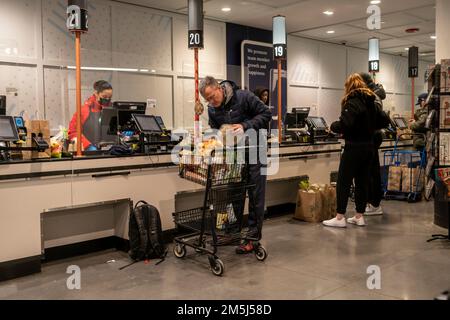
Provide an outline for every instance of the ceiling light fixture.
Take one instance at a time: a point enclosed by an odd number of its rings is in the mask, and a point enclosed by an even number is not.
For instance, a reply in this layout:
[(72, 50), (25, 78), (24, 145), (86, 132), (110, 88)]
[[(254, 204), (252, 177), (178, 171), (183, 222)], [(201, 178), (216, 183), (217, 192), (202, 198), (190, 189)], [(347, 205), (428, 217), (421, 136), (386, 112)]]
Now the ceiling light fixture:
[(226, 12), (230, 12), (231, 10), (231, 8), (227, 7), (223, 7), (221, 10), (221, 11)]
[(370, 2), (370, 3), (374, 5), (379, 4), (382, 2), (379, 0), (374, 0)]
[(434, 35), (431, 35), (430, 38), (434, 40), (438, 38)]
[(409, 51), (409, 48), (405, 48), (406, 51)]
[(327, 31), (327, 34), (333, 34), (336, 32), (334, 30), (331, 30)]
[(324, 11), (323, 14), (328, 15), (330, 16), (334, 14), (334, 12), (332, 11), (326, 10), (328, 11)]

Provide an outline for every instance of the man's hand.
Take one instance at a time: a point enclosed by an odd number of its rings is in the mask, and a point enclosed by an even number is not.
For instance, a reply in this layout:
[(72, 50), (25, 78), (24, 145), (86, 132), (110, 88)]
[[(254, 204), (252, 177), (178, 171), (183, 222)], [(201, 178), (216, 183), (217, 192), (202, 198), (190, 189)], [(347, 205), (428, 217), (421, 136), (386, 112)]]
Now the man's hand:
[(200, 101), (197, 101), (195, 104), (194, 110), (195, 108), (195, 114), (198, 115), (202, 115), (204, 110), (204, 107)]
[(233, 124), (232, 126), (232, 130), (233, 134), (239, 134), (244, 133), (244, 130), (243, 125), (239, 124)]

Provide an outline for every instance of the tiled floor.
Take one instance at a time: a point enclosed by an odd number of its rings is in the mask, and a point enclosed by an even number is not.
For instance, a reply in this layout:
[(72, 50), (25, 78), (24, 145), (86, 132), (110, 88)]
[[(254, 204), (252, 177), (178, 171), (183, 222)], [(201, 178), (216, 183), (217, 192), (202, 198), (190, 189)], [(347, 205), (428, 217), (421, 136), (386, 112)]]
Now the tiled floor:
[[(171, 252), (165, 262), (159, 265), (152, 261), (147, 265), (141, 262), (119, 272), (118, 268), (128, 263), (127, 255), (123, 252), (107, 251), (43, 265), (43, 273), (0, 283), (0, 299), (432, 299), (443, 291), (450, 288), (450, 242), (440, 241), (426, 243), (432, 233), (443, 233), (447, 231), (433, 225), (433, 204), (425, 202), (412, 205), (404, 202), (389, 201), (382, 204), (386, 212), (383, 216), (367, 217), (368, 227), (349, 226), (345, 229), (328, 229), (319, 224), (313, 224), (296, 221), (287, 216), (271, 219), (265, 222), (263, 243), (269, 252), (266, 262), (258, 262), (253, 255), (237, 256), (231, 247), (221, 248), (219, 254), (225, 265), (224, 277), (216, 277), (208, 270), (207, 256), (198, 256), (191, 249), (183, 260), (176, 259)], [(65, 271), (69, 265), (78, 265), (81, 269), (81, 290), (68, 290), (66, 284), (69, 275)], [(369, 275), (366, 269), (372, 265), (378, 266), (380, 270), (381, 289), (368, 290), (367, 285)]]

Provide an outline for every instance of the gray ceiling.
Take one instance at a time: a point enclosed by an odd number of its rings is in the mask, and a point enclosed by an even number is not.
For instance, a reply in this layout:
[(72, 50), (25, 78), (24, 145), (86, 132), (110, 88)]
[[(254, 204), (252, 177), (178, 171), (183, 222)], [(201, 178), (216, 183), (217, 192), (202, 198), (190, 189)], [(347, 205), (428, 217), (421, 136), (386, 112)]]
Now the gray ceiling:
[[(288, 34), (336, 43), (345, 43), (350, 46), (362, 48), (368, 48), (368, 38), (374, 36), (380, 38), (380, 47), (382, 52), (403, 55), (407, 54), (406, 48), (414, 45), (418, 47), (422, 59), (434, 62), (435, 41), (429, 37), (435, 33), (435, 0), (382, 0), (380, 4), (382, 25), (380, 30), (375, 32), (367, 30), (366, 21), (369, 15), (365, 12), (370, 4), (370, 0), (227, 0), (204, 0), (204, 10), (207, 18), (271, 30), (272, 26), (272, 16), (280, 14), (286, 16)], [(187, 13), (187, 0), (123, 0), (119, 2), (126, 2), (181, 13)], [(406, 28), (420, 28), (418, 32), (411, 34), (405, 32)], [(335, 11), (333, 16), (327, 16), (322, 13), (327, 10)], [(220, 9), (225, 6), (230, 7), (231, 12), (224, 12)], [(334, 34), (327, 34), (328, 30), (334, 30)]]

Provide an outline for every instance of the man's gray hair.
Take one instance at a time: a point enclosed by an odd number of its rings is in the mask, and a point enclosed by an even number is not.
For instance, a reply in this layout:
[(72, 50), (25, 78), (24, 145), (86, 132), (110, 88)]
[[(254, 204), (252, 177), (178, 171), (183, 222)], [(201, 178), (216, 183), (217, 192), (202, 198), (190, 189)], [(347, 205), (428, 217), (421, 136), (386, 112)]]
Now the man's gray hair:
[(219, 85), (219, 83), (214, 77), (210, 76), (206, 76), (200, 83), (199, 88), (199, 92), (204, 98), (206, 87), (218, 87)]

